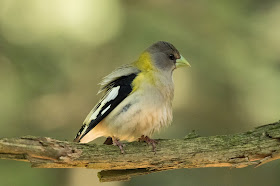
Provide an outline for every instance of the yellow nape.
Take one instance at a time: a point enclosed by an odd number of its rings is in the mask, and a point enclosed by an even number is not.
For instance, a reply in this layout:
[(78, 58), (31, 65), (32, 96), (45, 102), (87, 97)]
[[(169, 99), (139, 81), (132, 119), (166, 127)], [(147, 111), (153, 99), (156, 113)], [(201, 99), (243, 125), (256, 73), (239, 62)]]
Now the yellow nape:
[(138, 60), (134, 63), (135, 66), (142, 71), (147, 71), (154, 70), (154, 67), (153, 67), (150, 54), (147, 52), (143, 52), (140, 56)]
[(133, 88), (132, 93), (137, 90), (142, 85), (140, 84), (146, 83), (150, 84), (155, 85), (154, 74), (156, 70), (152, 63), (150, 54), (148, 52), (144, 52), (140, 55), (139, 59), (133, 64), (142, 72), (139, 73), (132, 83)]

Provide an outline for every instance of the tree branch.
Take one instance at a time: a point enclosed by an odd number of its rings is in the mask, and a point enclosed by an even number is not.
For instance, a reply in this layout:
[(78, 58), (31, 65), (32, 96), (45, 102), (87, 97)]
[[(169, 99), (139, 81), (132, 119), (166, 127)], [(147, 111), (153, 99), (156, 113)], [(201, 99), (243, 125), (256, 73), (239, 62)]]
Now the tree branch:
[(5, 159), (30, 162), (32, 167), (47, 168), (67, 168), (82, 167), (96, 169), (105, 169), (105, 171), (101, 171), (98, 175), (101, 181), (107, 181), (128, 180), (133, 175), (141, 175), (159, 171), (184, 168), (219, 167), (233, 167), (240, 168), (252, 165), (260, 165), (280, 158), (280, 122), (261, 126), (251, 131), (239, 134), (204, 137), (199, 137), (193, 133), (182, 139), (159, 140), (156, 154), (151, 151), (151, 147), (139, 142), (126, 143), (125, 150), (125, 154), (121, 154), (118, 148), (114, 146), (90, 144), (78, 144), (73, 142), (61, 141), (46, 137), (39, 137), (27, 136), (19, 138), (4, 138), (0, 139), (0, 159)]

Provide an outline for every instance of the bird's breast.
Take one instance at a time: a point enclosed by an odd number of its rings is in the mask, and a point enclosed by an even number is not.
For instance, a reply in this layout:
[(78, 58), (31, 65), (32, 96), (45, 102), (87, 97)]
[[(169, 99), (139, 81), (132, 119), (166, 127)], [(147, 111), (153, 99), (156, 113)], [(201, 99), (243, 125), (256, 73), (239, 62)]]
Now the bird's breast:
[(108, 136), (109, 135), (113, 135), (117, 137), (122, 140), (132, 141), (137, 139), (142, 135), (146, 135), (150, 136), (153, 132), (157, 131), (162, 127), (170, 124), (172, 120), (172, 96), (166, 97), (160, 90), (153, 86), (146, 85), (146, 87), (142, 87), (141, 91), (134, 92), (130, 95), (122, 102), (117, 106), (118, 108), (113, 110), (106, 118), (104, 121), (104, 123), (109, 132)]

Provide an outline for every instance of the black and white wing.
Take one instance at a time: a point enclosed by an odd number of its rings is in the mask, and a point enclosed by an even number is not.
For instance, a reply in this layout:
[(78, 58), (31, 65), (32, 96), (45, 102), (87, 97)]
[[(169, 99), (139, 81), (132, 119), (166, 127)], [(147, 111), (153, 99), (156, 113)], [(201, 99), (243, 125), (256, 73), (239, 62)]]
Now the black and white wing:
[(95, 107), (91, 111), (86, 118), (81, 128), (75, 137), (74, 141), (78, 142), (90, 131), (100, 122), (115, 108), (131, 93), (133, 88), (132, 83), (135, 78), (139, 72), (136, 68), (129, 68), (129, 66), (124, 66), (114, 71), (103, 79), (101, 83), (101, 87), (99, 92), (106, 91), (105, 94)]

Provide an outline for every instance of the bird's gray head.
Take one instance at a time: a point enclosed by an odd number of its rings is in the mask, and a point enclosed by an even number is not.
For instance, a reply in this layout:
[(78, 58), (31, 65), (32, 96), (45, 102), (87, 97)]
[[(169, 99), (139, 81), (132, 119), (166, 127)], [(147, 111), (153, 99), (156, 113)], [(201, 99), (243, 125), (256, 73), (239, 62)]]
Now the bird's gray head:
[(153, 66), (154, 66), (158, 69), (166, 71), (173, 71), (175, 68), (183, 66), (190, 66), (188, 62), (182, 57), (177, 49), (171, 44), (167, 42), (163, 41), (158, 41), (148, 48), (146, 50), (149, 54), (151, 58), (151, 62)]

